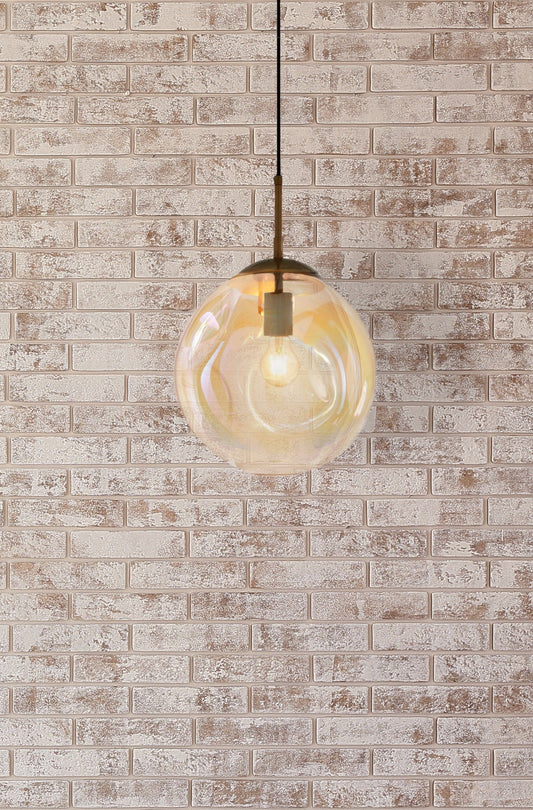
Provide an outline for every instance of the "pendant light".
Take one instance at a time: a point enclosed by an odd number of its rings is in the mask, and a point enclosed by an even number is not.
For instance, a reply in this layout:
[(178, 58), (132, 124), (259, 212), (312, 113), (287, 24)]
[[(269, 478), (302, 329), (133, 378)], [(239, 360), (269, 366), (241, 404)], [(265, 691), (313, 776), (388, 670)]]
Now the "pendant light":
[(282, 228), (281, 123), (281, 2), (277, 0), (277, 173), (274, 178), (275, 226), (273, 258), (253, 263), (217, 288), (188, 323), (176, 353), (175, 380), (177, 395), (191, 430), (219, 457), (252, 474), (293, 474), (330, 462), (349, 446), (362, 426), (372, 400), (375, 372), (374, 356), (369, 336), (357, 312), (306, 264), (282, 256)]

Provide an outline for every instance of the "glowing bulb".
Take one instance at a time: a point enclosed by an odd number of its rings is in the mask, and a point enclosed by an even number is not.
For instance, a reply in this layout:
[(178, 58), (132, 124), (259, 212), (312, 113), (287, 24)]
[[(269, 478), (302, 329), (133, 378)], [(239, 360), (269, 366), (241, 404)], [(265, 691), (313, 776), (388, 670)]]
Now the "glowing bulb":
[(269, 348), (263, 356), (260, 364), (261, 372), (266, 382), (275, 386), (282, 387), (287, 385), (294, 381), (300, 368), (299, 362), (291, 347), (289, 338), (285, 337), (275, 337), (270, 342)]

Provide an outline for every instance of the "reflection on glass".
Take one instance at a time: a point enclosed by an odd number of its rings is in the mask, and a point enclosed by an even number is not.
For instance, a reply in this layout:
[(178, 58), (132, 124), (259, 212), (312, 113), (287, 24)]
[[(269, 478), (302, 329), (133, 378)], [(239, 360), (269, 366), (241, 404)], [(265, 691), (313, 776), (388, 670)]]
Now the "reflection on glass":
[(283, 273), (283, 291), (292, 295), (290, 334), (265, 335), (265, 295), (275, 291), (274, 274), (266, 272), (238, 275), (220, 286), (192, 318), (181, 340), (176, 356), (175, 377), (177, 393), (190, 427), (216, 454), (248, 472), (271, 474), (296, 473), (331, 461), (347, 447), (361, 428), (371, 402), (374, 383), (374, 356), (367, 332), (355, 310), (318, 277), (294, 273)]

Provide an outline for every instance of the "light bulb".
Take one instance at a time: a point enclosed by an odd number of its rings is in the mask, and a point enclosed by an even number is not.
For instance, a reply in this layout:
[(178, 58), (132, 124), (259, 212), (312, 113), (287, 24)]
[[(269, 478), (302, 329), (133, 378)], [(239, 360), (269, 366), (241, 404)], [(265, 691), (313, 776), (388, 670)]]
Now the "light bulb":
[(332, 460), (347, 448), (361, 428), (371, 403), (374, 384), (374, 355), (366, 329), (354, 309), (308, 267), (290, 259), (271, 260), (256, 263), (218, 287), (195, 314), (186, 327), (176, 354), (175, 380), (178, 397), (191, 430), (219, 457), (248, 472), (272, 474), (298, 473)]
[(294, 381), (300, 369), (300, 364), (290, 345), (290, 338), (281, 336), (271, 338), (269, 347), (262, 358), (260, 367), (263, 376), (266, 381), (272, 385), (283, 387)]

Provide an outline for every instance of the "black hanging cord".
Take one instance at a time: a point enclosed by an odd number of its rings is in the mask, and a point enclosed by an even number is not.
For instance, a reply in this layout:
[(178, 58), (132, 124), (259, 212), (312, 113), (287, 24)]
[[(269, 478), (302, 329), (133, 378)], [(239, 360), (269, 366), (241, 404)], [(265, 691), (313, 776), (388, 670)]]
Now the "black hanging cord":
[(277, 19), (276, 23), (277, 53), (277, 175), (281, 175), (281, 0), (277, 0)]
[[(276, 177), (274, 177), (275, 195), (275, 224), (274, 247), (274, 258), (280, 262), (283, 256), (282, 243), (282, 187), (281, 164), (281, 0), (277, 0), (277, 14), (276, 29), (277, 51), (277, 95), (276, 104), (277, 120), (276, 124), (277, 134), (277, 147), (276, 151), (277, 165)], [(282, 284), (281, 274), (279, 277), (279, 285)]]

